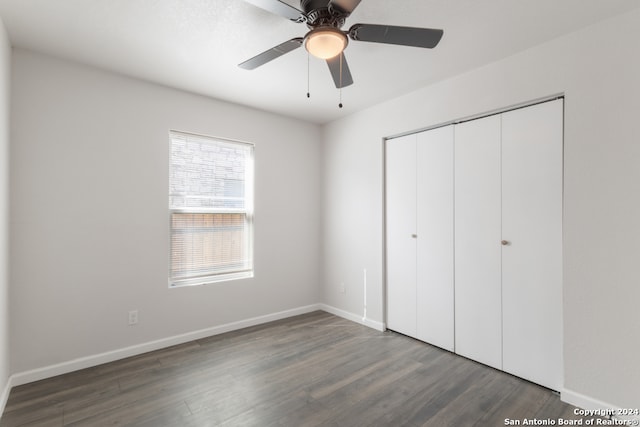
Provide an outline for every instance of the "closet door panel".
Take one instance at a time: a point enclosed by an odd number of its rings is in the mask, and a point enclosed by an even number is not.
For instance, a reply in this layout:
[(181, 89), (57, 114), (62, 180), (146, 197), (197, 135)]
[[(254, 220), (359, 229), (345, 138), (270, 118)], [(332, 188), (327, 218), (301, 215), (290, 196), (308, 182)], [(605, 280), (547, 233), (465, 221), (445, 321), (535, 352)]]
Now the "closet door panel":
[(503, 229), (502, 238), (510, 242), (502, 248), (503, 282), (503, 370), (556, 390), (560, 390), (562, 386), (562, 161), (563, 101), (557, 100), (503, 114), (503, 185)]
[(455, 126), (455, 311), (455, 352), (495, 368), (502, 369), (501, 264), (501, 175), (500, 171), (501, 147), (501, 117), (496, 115), (460, 124)]
[(387, 328), (414, 337), (416, 336), (416, 251), (417, 239), (413, 236), (417, 234), (416, 227), (416, 134), (386, 141), (386, 214), (387, 278)]
[(454, 255), (453, 238), (453, 125), (420, 133), (417, 137), (417, 295), (417, 338), (450, 351), (454, 351), (454, 306), (453, 259)]

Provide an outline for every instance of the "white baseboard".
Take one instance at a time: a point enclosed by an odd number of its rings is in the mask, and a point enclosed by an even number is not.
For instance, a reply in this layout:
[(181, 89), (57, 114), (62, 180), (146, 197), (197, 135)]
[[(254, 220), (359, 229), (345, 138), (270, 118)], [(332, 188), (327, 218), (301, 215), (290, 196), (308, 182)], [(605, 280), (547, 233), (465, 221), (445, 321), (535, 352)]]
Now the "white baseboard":
[(319, 304), (319, 309), (342, 318), (355, 322), (379, 331), (383, 331), (387, 329), (384, 323), (378, 322), (340, 309), (324, 304)]
[(3, 414), (11, 389), (13, 386), (13, 376), (10, 376), (7, 380), (6, 384), (0, 396), (0, 416)]
[(588, 396), (584, 395), (568, 389), (564, 389), (561, 393), (561, 400), (566, 403), (573, 405), (587, 412), (586, 416), (590, 416), (588, 411), (594, 411), (592, 416), (605, 416), (611, 414), (613, 418), (630, 422), (628, 425), (640, 425), (640, 415), (625, 415), (620, 413), (621, 408), (615, 405), (610, 404)]
[[(183, 343), (241, 329), (316, 311), (321, 310), (337, 316), (363, 325), (382, 332), (387, 329), (384, 323), (365, 318), (353, 313), (325, 304), (314, 304), (239, 321), (191, 332), (112, 351), (76, 359), (66, 362), (11, 375), (7, 380), (0, 396), (0, 414), (3, 413), (12, 387), (87, 368)], [(610, 410), (617, 411), (618, 407), (606, 403), (570, 390), (564, 389), (561, 393), (561, 400), (565, 402), (586, 410), (603, 411)], [(640, 416), (623, 416), (615, 415), (616, 419), (632, 421), (637, 426), (636, 422), (640, 423)]]
[(384, 324), (368, 319), (364, 319), (357, 315), (323, 304), (313, 304), (279, 312), (212, 327), (162, 339), (85, 357), (24, 372), (17, 373), (11, 376), (2, 396), (6, 401), (11, 387), (17, 386), (110, 362), (183, 343), (245, 328), (318, 310), (322, 310), (335, 315), (364, 325), (380, 331), (386, 330)]
[(325, 304), (314, 304), (293, 309), (256, 317), (213, 327), (166, 338), (116, 350), (80, 358), (57, 364), (11, 375), (7, 380), (0, 396), (0, 415), (3, 413), (12, 387), (17, 386), (114, 361), (156, 350), (208, 337), (294, 316), (321, 310), (380, 331), (385, 331), (385, 324), (364, 318), (357, 315)]
[(236, 330), (315, 311), (322, 310), (320, 303), (288, 310), (203, 329), (187, 333), (116, 350), (80, 358), (65, 362), (12, 375), (10, 379), (10, 384), (5, 392), (7, 396), (11, 386), (16, 386), (79, 370), (164, 348)]

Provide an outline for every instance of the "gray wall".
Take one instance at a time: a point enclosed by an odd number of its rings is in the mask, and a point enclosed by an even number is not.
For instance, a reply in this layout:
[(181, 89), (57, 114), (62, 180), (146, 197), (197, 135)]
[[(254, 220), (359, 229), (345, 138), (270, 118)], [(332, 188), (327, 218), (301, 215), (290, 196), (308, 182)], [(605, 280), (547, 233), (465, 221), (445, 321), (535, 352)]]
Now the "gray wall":
[[(12, 322), (11, 337), (12, 373), (22, 373), (226, 324), (307, 306), (319, 302), (320, 212), (320, 128), (283, 117), (166, 88), (18, 49), (13, 56), (11, 171), (11, 244)], [(191, 287), (168, 289), (168, 193), (169, 133), (171, 129), (246, 141), (255, 143), (255, 278)], [(127, 326), (127, 311), (139, 309), (139, 325)]]
[[(640, 54), (640, 11), (636, 10), (486, 66), (384, 103), (330, 124), (323, 131), (323, 245), (323, 302), (348, 312), (363, 315), (363, 269), (367, 270), (367, 315), (379, 323), (384, 321), (383, 173), (383, 138), (560, 93), (565, 93), (565, 163), (563, 239), (564, 313), (564, 345), (565, 399), (584, 406), (613, 405), (635, 408), (640, 407), (640, 370), (637, 363), (640, 346), (636, 331), (640, 330), (640, 225)], [(339, 284), (346, 283), (346, 293), (340, 293)]]
[(5, 387), (10, 373), (9, 368), (9, 136), (9, 119), (11, 47), (2, 21), (0, 18), (0, 408), (4, 407), (2, 401), (7, 397), (8, 391)]

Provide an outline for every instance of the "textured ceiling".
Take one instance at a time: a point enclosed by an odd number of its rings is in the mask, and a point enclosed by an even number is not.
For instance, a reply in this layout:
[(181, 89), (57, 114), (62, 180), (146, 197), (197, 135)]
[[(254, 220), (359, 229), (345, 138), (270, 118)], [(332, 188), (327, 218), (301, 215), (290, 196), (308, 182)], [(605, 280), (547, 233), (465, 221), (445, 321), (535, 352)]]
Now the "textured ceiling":
[[(444, 38), (434, 50), (351, 41), (345, 52), (355, 83), (342, 91), (343, 109), (338, 108), (339, 94), (323, 61), (313, 58), (309, 62), (309, 81), (311, 98), (307, 99), (307, 55), (305, 49), (298, 49), (253, 71), (238, 69), (237, 64), (279, 43), (306, 34), (306, 25), (294, 23), (240, 0), (0, 0), (0, 13), (13, 45), (81, 62), (165, 85), (318, 123), (325, 123), (374, 104), (507, 56), (615, 15), (640, 7), (639, 0), (364, 0), (347, 21), (345, 29), (358, 22), (437, 28), (444, 29)], [(286, 0), (298, 8), (298, 1)]]

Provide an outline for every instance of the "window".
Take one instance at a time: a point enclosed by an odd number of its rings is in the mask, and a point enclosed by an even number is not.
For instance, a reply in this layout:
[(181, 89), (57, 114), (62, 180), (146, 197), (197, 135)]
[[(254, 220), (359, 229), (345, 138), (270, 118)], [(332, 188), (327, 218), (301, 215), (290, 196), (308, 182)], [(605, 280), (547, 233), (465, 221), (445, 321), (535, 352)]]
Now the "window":
[(194, 285), (241, 278), (253, 277), (252, 225), (253, 221), (253, 145), (249, 144), (171, 131), (170, 136), (171, 141), (169, 191), (170, 229), (170, 263), (169, 286)]

